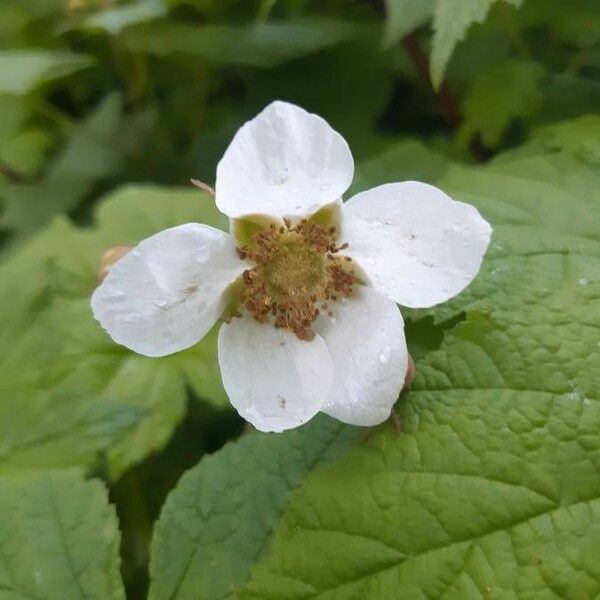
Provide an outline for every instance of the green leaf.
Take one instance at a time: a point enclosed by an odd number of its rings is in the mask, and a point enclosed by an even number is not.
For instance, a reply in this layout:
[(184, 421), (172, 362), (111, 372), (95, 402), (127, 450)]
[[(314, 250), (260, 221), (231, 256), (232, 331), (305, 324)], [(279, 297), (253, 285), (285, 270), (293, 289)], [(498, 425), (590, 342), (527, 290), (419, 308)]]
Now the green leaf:
[(349, 446), (360, 434), (359, 429), (346, 426), (322, 415), (300, 430), (274, 435), (255, 433), (246, 436), (235, 444), (230, 444), (186, 473), (168, 498), (155, 529), (150, 568), (152, 580), (149, 596), (151, 600), (173, 599), (216, 600), (225, 598), (248, 579), (251, 565), (266, 552), (273, 527), (281, 515), (288, 497), (316, 465), (328, 462)]
[[(536, 373), (541, 357), (522, 363), (514, 359), (519, 350), (534, 353), (531, 341), (518, 343), (523, 328), (485, 319), (472, 319), (448, 338), (443, 347), (419, 366), (420, 376), (402, 411), (404, 434), (395, 440), (393, 434), (378, 434), (369, 445), (356, 448), (335, 465), (315, 473), (294, 496), (278, 526), (269, 557), (255, 568), (251, 582), (236, 598), (284, 600), (311, 597), (378, 599), (400, 597), (468, 598), (483, 595), (518, 598), (595, 597), (600, 570), (593, 558), (600, 547), (600, 535), (596, 526), (600, 505), (600, 480), (597, 463), (600, 416), (598, 402), (556, 375), (556, 358)], [(581, 355), (568, 367), (585, 368), (589, 362)], [(549, 377), (548, 384), (536, 389), (542, 376)], [(553, 355), (542, 347), (538, 352)]]
[(136, 121), (123, 115), (123, 100), (119, 94), (111, 94), (102, 100), (83, 122), (72, 130), (65, 146), (48, 167), (47, 172), (41, 180), (20, 184), (0, 181), (0, 196), (6, 204), (0, 223), (20, 235), (30, 234), (51, 220), (56, 213), (72, 211), (97, 181), (113, 176), (122, 169), (124, 159), (140, 137)]
[(174, 53), (179, 53), (200, 57), (212, 63), (242, 65), (257, 67), (271, 67), (349, 40), (356, 36), (361, 28), (351, 23), (328, 19), (304, 19), (295, 21), (255, 23), (249, 26), (207, 25), (199, 25), (195, 26), (171, 23), (161, 23), (144, 25), (132, 28), (123, 33), (123, 43), (131, 50), (159, 56), (167, 56)]
[[(595, 557), (600, 551), (600, 356), (597, 345), (600, 325), (600, 174), (594, 152), (600, 136), (588, 126), (590, 144), (582, 149), (573, 139), (584, 139), (582, 123), (561, 123), (549, 141), (521, 154), (512, 152), (482, 168), (450, 164), (439, 185), (454, 197), (475, 204), (494, 225), (494, 238), (479, 277), (465, 292), (447, 304), (424, 311), (405, 311), (408, 320), (431, 314), (445, 332), (438, 348), (418, 352), (416, 381), (398, 404), (403, 430), (398, 436), (387, 423), (361, 443), (355, 442), (332, 462), (309, 470), (273, 521), (273, 534), (255, 559), (247, 584), (238, 573), (220, 576), (224, 597), (251, 600), (434, 598), (593, 598), (599, 593), (600, 567)], [(213, 506), (221, 527), (203, 527), (201, 536), (180, 534), (210, 509), (189, 490), (178, 511), (173, 498), (163, 514), (165, 526), (178, 527), (168, 556), (202, 555), (205, 570), (190, 566), (181, 588), (158, 588), (154, 599), (212, 597), (210, 565), (228, 564), (230, 530), (245, 537), (235, 540), (236, 549), (253, 542), (255, 532), (239, 533), (238, 505), (228, 501), (239, 485), (249, 486), (271, 469), (250, 459), (250, 463), (220, 464), (224, 502)], [(282, 484), (297, 463), (278, 449), (275, 454)], [(317, 441), (306, 427), (295, 432), (300, 446), (311, 449)], [(169, 569), (163, 561), (154, 565), (154, 577)], [(246, 527), (259, 521), (253, 512)]]
[[(2, 444), (0, 451), (0, 474), (13, 473), (26, 470), (94, 464), (99, 454), (104, 453), (139, 426), (144, 415), (142, 407), (112, 402), (101, 396), (74, 395), (58, 390), (48, 393), (41, 393), (21, 388), (15, 395), (15, 384), (4, 381), (0, 389), (0, 393), (11, 393), (10, 401), (0, 405), (0, 437)], [(21, 410), (15, 411), (15, 406), (21, 406)]]
[(463, 113), (464, 119), (458, 134), (459, 142), (466, 147), (474, 135), (480, 133), (483, 144), (491, 148), (499, 144), (506, 129), (513, 119), (531, 117), (539, 110), (543, 102), (541, 79), (544, 71), (542, 66), (532, 61), (513, 60), (501, 61), (474, 80), (463, 101)]
[(524, 4), (521, 16), (523, 24), (532, 27), (543, 25), (548, 29), (552, 36), (580, 47), (592, 47), (600, 42), (600, 5), (594, 0), (572, 0), (566, 3), (561, 0), (529, 0)]
[(96, 228), (79, 230), (60, 218), (0, 267), (0, 373), (0, 389), (6, 414), (20, 412), (15, 430), (8, 423), (0, 431), (0, 466), (34, 468), (65, 465), (94, 466), (102, 450), (110, 478), (115, 477), (128, 467), (164, 446), (185, 413), (186, 384), (203, 398), (218, 405), (226, 404), (226, 396), (222, 388), (216, 355), (215, 331), (190, 350), (159, 360), (139, 356), (115, 344), (93, 319), (88, 301), (96, 283), (96, 272), (103, 252), (114, 245), (133, 245), (147, 236), (169, 227), (193, 220), (224, 227), (226, 223), (209, 196), (193, 189), (186, 190), (143, 186), (122, 188), (101, 204)]
[(390, 46), (397, 42), (403, 37), (428, 21), (433, 16), (434, 0), (386, 0), (386, 26), (384, 38), (384, 46)]
[(85, 20), (84, 25), (87, 28), (104, 30), (109, 34), (114, 36), (119, 34), (127, 28), (137, 24), (147, 22), (166, 15), (168, 9), (163, 0), (138, 0), (137, 2), (104, 10), (90, 16)]
[(12, 5), (8, 2), (4, 2), (0, 8), (0, 43), (2, 43), (3, 47), (7, 47), (9, 43), (18, 38), (18, 34), (25, 28), (29, 20), (29, 16), (22, 6)]
[(82, 599), (123, 600), (125, 596), (119, 572), (119, 548), (120, 538), (115, 511), (108, 503), (107, 491), (99, 480), (86, 481), (75, 471), (57, 471), (38, 475), (22, 480), (3, 479), (0, 489), (0, 510), (3, 516), (0, 526), (0, 597), (4, 600), (31, 598), (49, 600)]
[(91, 60), (85, 56), (66, 52), (43, 50), (2, 50), (0, 54), (0, 93), (4, 93), (16, 95), (24, 95), (49, 82), (90, 66)]
[[(552, 73), (543, 78), (542, 89), (544, 97), (544, 109), (541, 116), (547, 122), (576, 117), (586, 113), (596, 111), (600, 103), (600, 82), (597, 78), (567, 73)], [(600, 51), (598, 57), (600, 60)]]
[(0, 149), (0, 162), (12, 169), (21, 176), (28, 176), (33, 174), (38, 170), (42, 163), (50, 142), (48, 135), (44, 131), (31, 129), (23, 131), (7, 139), (3, 139)]
[[(465, 36), (471, 25), (475, 23), (484, 23), (492, 6), (498, 0), (436, 0), (436, 4), (433, 21), (434, 35), (432, 44), (430, 69), (432, 82), (436, 89), (440, 87), (446, 66), (449, 61), (456, 46)], [(523, 0), (504, 0), (518, 7), (522, 4)]]
[(497, 159), (498, 163), (511, 161), (517, 156), (537, 156), (541, 154), (550, 154), (561, 153), (574, 156), (580, 161), (600, 170), (600, 115), (583, 115), (575, 119), (563, 121), (540, 127), (534, 131), (531, 140), (513, 152), (505, 154)]
[(417, 362), (417, 379), (401, 405), (404, 434), (398, 438), (382, 431), (367, 446), (358, 447), (331, 467), (316, 471), (293, 497), (277, 527), (270, 555), (255, 568), (251, 582), (236, 598), (266, 598), (291, 599), (320, 596), (329, 598), (476, 597), (480, 594), (516, 598), (595, 597), (600, 569), (592, 558), (600, 549), (600, 534), (595, 525), (600, 514), (600, 429), (598, 329), (600, 325), (600, 236), (591, 221), (598, 212), (598, 176), (568, 156), (538, 155), (480, 169), (452, 168), (444, 187), (461, 199), (476, 203), (495, 224), (495, 240), (481, 275), (461, 298), (433, 312), (440, 320), (467, 310), (467, 322), (448, 332), (441, 348)]
[(394, 145), (385, 151), (370, 159), (361, 162), (357, 166), (352, 186), (346, 195), (347, 199), (354, 194), (385, 183), (407, 180), (414, 180), (426, 182), (433, 182), (443, 176), (448, 164), (448, 159), (415, 140), (405, 140)]
[(39, 167), (49, 144), (49, 136), (42, 131), (27, 126), (27, 122), (30, 115), (28, 107), (21, 98), (8, 95), (0, 94), (0, 164), (21, 176), (26, 176), (34, 173)]

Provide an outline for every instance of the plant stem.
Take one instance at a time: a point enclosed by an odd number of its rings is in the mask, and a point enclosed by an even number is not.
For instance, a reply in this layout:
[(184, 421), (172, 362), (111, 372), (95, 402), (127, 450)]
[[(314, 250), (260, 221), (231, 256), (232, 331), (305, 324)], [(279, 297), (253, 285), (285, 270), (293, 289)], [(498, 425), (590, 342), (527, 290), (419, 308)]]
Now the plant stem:
[[(449, 126), (453, 129), (457, 128), (462, 120), (462, 117), (458, 101), (445, 79), (436, 93), (433, 87), (430, 76), (430, 65), (429, 58), (426, 53), (422, 49), (416, 32), (413, 32), (403, 38), (402, 45), (413, 63), (418, 76), (434, 96), (440, 113)], [(471, 142), (470, 147), (471, 156), (478, 162), (486, 162), (489, 158), (489, 153), (482, 144), (479, 137), (475, 137)]]
[(440, 113), (449, 125), (454, 128), (460, 123), (461, 117), (459, 107), (456, 98), (448, 86), (447, 82), (443, 81), (438, 92), (434, 90), (430, 77), (430, 71), (429, 58), (420, 45), (417, 34), (414, 32), (403, 38), (402, 43), (403, 47), (412, 61), (418, 76), (431, 92), (434, 96)]

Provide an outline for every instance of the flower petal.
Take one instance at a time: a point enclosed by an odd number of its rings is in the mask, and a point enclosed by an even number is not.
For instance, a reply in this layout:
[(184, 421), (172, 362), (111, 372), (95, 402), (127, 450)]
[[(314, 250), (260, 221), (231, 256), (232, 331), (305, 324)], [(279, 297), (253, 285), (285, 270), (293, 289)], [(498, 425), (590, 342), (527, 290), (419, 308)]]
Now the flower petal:
[(344, 205), (342, 238), (350, 244), (348, 252), (366, 272), (375, 288), (395, 301), (409, 307), (428, 307), (447, 300), (462, 291), (477, 274), (491, 237), (491, 228), (474, 206), (453, 200), (436, 187), (418, 182), (405, 182), (382, 185), (354, 196)]
[(311, 215), (321, 207), (340, 198), (352, 181), (354, 167), (351, 152), (344, 138), (330, 127), (325, 120), (295, 105), (280, 101), (269, 104), (257, 117), (241, 126), (218, 165), (216, 179), (216, 202), (219, 209), (231, 218), (236, 218), (256, 214), (264, 214), (279, 218)]
[(321, 411), (344, 422), (356, 425), (369, 426), (380, 423), (390, 416), (391, 410), (401, 391), (408, 364), (408, 355), (404, 333), (403, 319), (395, 303), (371, 288), (358, 285), (352, 298), (333, 304), (334, 317), (320, 316), (315, 328), (327, 344), (333, 360), (334, 380), (330, 397)]
[(310, 342), (301, 340), (285, 329), (278, 329), (270, 324), (260, 324), (245, 314), (222, 326), (219, 334), (218, 353), (224, 387), (233, 405), (240, 415), (261, 431), (281, 431), (301, 425), (314, 416), (321, 408), (328, 396), (333, 376), (331, 358), (325, 342), (318, 336)]
[(226, 299), (226, 288), (241, 275), (246, 266), (236, 255), (233, 240), (228, 234), (206, 225), (190, 223), (165, 230), (144, 240), (115, 264), (92, 296), (92, 309), (95, 317), (116, 342), (147, 356), (162, 356), (182, 350), (196, 343), (207, 333), (224, 310)]

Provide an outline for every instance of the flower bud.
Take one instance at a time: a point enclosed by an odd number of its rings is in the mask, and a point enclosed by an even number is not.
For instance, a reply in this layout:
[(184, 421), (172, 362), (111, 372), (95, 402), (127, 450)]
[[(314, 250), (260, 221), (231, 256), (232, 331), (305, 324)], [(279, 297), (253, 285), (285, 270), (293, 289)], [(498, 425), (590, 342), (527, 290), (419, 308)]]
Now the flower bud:
[(111, 248), (105, 251), (101, 259), (97, 274), (98, 283), (102, 282), (114, 264), (127, 254), (132, 248), (128, 246), (119, 245)]

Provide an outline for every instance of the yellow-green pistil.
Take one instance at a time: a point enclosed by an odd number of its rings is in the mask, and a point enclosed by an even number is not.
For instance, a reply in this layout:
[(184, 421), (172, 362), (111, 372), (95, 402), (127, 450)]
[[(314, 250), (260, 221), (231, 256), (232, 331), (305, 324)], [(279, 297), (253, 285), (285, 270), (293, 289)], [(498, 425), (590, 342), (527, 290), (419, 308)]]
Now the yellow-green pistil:
[(251, 244), (237, 248), (239, 257), (255, 264), (243, 273), (243, 284), (241, 302), (257, 321), (265, 324), (272, 318), (275, 326), (287, 329), (303, 340), (312, 340), (315, 334), (311, 327), (322, 310), (332, 314), (328, 303), (343, 297), (349, 297), (357, 280), (349, 257), (337, 255), (347, 244), (336, 246), (337, 231), (335, 227), (329, 227), (303, 219), (295, 225), (287, 218), (280, 227), (274, 224), (254, 234)]

